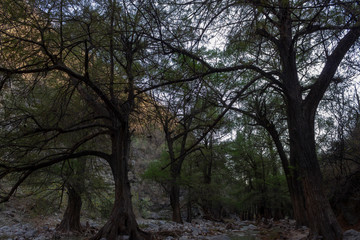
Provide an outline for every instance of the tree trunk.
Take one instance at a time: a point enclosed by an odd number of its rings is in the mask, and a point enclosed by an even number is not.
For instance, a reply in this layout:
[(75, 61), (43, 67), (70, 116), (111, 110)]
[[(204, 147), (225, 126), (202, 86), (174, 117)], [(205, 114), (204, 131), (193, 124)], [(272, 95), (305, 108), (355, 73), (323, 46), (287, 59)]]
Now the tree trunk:
[(69, 185), (67, 186), (68, 196), (68, 202), (67, 207), (63, 216), (61, 223), (57, 226), (56, 230), (59, 231), (67, 233), (70, 232), (80, 232), (82, 231), (82, 227), (80, 221), (80, 217), (82, 202), (80, 194), (71, 186)]
[(136, 221), (135, 215), (133, 212), (131, 197), (130, 184), (128, 178), (128, 163), (130, 143), (130, 135), (128, 126), (128, 122), (123, 122), (119, 123), (115, 120), (112, 121), (116, 122), (113, 124), (114, 130), (111, 137), (112, 143), (112, 157), (109, 163), (114, 177), (115, 187), (115, 202), (108, 221), (92, 239), (93, 240), (98, 240), (105, 237), (108, 240), (114, 240), (121, 239), (121, 236), (127, 236), (132, 240), (152, 239), (150, 235), (140, 230)]
[(257, 122), (267, 130), (271, 137), (275, 145), (280, 158), (285, 175), (292, 203), (294, 218), (296, 221), (297, 226), (303, 226), (303, 225), (307, 226), (308, 224), (304, 197), (302, 183), (299, 178), (298, 170), (295, 167), (296, 163), (291, 160), (295, 160), (290, 158), (290, 164), (289, 163), (288, 157), (281, 142), (279, 134), (274, 124), (265, 118), (257, 118)]
[(316, 153), (316, 150), (314, 134), (314, 121), (308, 111), (304, 111), (302, 107), (294, 105), (288, 104), (288, 117), (290, 144), (290, 161), (296, 164), (295, 166), (300, 175), (304, 194), (306, 210), (308, 221), (308, 226), (310, 227), (313, 236), (322, 235), (324, 239), (331, 240), (342, 239), (342, 230), (337, 221), (324, 192), (321, 172)]
[(294, 175), (289, 177), (288, 184), (289, 191), (293, 209), (294, 218), (296, 221), (296, 225), (299, 226), (309, 226), (308, 221), (306, 209), (305, 204), (304, 191), (303, 193), (302, 182), (298, 179), (298, 175), (297, 173)]
[(204, 213), (204, 217), (207, 217), (208, 219), (212, 219), (214, 218), (213, 203), (211, 199), (212, 194), (214, 194), (210, 185), (211, 185), (212, 179), (212, 169), (214, 157), (213, 150), (213, 130), (210, 134), (210, 138), (209, 141), (205, 141), (205, 145), (206, 149), (210, 150), (210, 156), (205, 156), (205, 163), (203, 171), (204, 188), (203, 186), (201, 197), (202, 207)]
[(179, 223), (183, 223), (181, 215), (180, 196), (180, 188), (176, 181), (176, 177), (175, 179), (172, 179), (172, 183), (170, 195), (170, 202), (172, 209), (172, 221)]

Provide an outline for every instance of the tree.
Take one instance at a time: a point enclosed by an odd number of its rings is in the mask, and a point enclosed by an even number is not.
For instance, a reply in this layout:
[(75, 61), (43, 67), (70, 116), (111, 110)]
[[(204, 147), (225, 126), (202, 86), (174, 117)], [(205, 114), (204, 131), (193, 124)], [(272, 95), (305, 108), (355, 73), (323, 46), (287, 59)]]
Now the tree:
[(343, 227), (344, 228), (358, 223), (360, 219), (358, 217), (359, 213), (358, 202), (356, 195), (358, 193), (358, 189), (354, 183), (358, 181), (359, 173), (359, 152), (357, 151), (359, 142), (358, 135), (358, 129), (359, 103), (357, 100), (357, 95), (356, 86), (347, 86), (348, 82), (339, 81), (329, 88), (331, 89), (326, 95), (325, 99), (320, 106), (320, 108), (324, 114), (320, 115), (317, 120), (321, 134), (319, 134), (319, 157), (321, 166), (327, 188), (326, 189), (333, 209)]
[[(7, 160), (2, 160), (6, 166), (10, 161), (19, 166), (33, 165), (38, 160), (39, 162), (44, 155), (54, 156), (62, 149), (70, 148), (73, 139), (79, 140), (79, 136), (86, 134), (86, 129), (77, 132), (78, 136), (72, 135), (72, 131), (62, 134), (59, 133), (61, 127), (72, 125), (74, 117), (85, 115), (86, 109), (80, 102), (78, 97), (74, 93), (71, 100), (72, 107), (66, 106), (69, 104), (68, 91), (74, 89), (63, 88), (59, 88), (50, 76), (46, 85), (33, 85), (22, 78), (12, 79), (11, 87), (5, 86), (1, 101), (2, 109), (0, 122), (3, 127), (0, 136), (0, 140), (2, 148), (1, 156)], [(73, 168), (77, 164), (55, 164), (52, 168), (48, 167), (45, 169), (53, 174), (46, 174), (45, 171), (39, 173), (27, 182), (31, 189), (38, 188), (37, 192), (46, 191), (46, 187), (52, 184), (66, 187), (69, 191), (68, 206), (61, 223), (58, 229), (65, 232), (72, 231), (82, 232), (82, 228), (80, 222), (81, 200), (81, 193), (85, 190), (84, 177), (84, 164), (83, 159), (78, 159), (83, 164), (75, 171), (78, 176), (77, 180), (72, 172)], [(55, 188), (52, 193), (56, 196), (60, 196), (55, 192), (59, 189)], [(41, 181), (41, 185), (36, 183)]]
[(273, 89), (269, 88), (266, 84), (262, 85), (254, 87), (260, 89), (261, 94), (247, 99), (238, 107), (232, 107), (231, 109), (236, 112), (240, 113), (251, 119), (256, 123), (253, 124), (260, 126), (267, 131), (273, 142), (276, 148), (284, 171), (287, 184), (292, 201), (294, 216), (297, 221), (297, 225), (301, 226), (303, 225), (307, 225), (308, 220), (307, 219), (304, 202), (305, 202), (302, 188), (302, 184), (299, 178), (299, 174), (293, 166), (295, 165), (289, 161), (289, 154), (286, 146), (289, 145), (287, 133), (284, 127), (286, 123), (282, 116), (284, 115), (284, 107), (280, 97), (276, 93)]
[[(173, 211), (172, 220), (179, 223), (182, 223), (180, 200), (180, 188), (179, 181), (180, 179), (182, 166), (187, 156), (193, 152), (199, 150), (198, 148), (190, 148), (194, 141), (194, 132), (200, 128), (207, 128), (206, 124), (203, 120), (202, 115), (208, 106), (207, 102), (202, 100), (205, 91), (205, 88), (201, 81), (195, 81), (188, 83), (184, 83), (168, 86), (154, 100), (155, 114), (165, 134), (165, 139), (168, 153), (169, 163), (166, 167), (170, 167), (170, 203)], [(159, 102), (165, 102), (165, 106), (159, 106)]]
[[(316, 153), (314, 122), (318, 105), (331, 83), (345, 56), (357, 42), (360, 36), (358, 2), (348, 1), (318, 1), (314, 2), (302, 1), (233, 1), (204, 3), (194, 1), (173, 5), (179, 9), (172, 8), (166, 17), (169, 21), (173, 21), (172, 16), (197, 16), (191, 21), (187, 22), (180, 28), (174, 28), (158, 15), (159, 21), (165, 23), (156, 37), (170, 50), (190, 57), (205, 66), (201, 74), (210, 74), (218, 72), (241, 71), (246, 70), (264, 81), (282, 97), (286, 114), (288, 132), (290, 140), (290, 160), (291, 166), (301, 179), (301, 187), (297, 182), (297, 187), (305, 199), (305, 206), (294, 204), (295, 212), (306, 212), (308, 224), (314, 235), (322, 234), (325, 239), (341, 239), (342, 231), (331, 209), (323, 189), (321, 173)], [(213, 28), (224, 34), (228, 34), (227, 45), (228, 50), (233, 54), (223, 61), (229, 67), (218, 67), (195, 50), (199, 42), (213, 34)], [(188, 31), (193, 33), (182, 38), (181, 34)], [(241, 81), (248, 81), (249, 77), (237, 78)]]
[(64, 184), (67, 192), (68, 198), (67, 205), (62, 219), (60, 223), (57, 227), (57, 230), (65, 232), (79, 232), (83, 231), (80, 220), (82, 205), (83, 203), (81, 194), (85, 191), (85, 181), (86, 159), (81, 159), (76, 161), (70, 166), (71, 172), (65, 175), (66, 179), (64, 179)]
[(238, 207), (243, 218), (251, 219), (255, 216), (257, 218), (278, 218), (285, 215), (289, 215), (288, 203), (289, 201), (285, 183), (286, 175), (279, 168), (281, 162), (276, 154), (274, 145), (270, 136), (264, 128), (260, 127), (254, 127), (253, 120), (246, 115), (241, 117), (242, 125), (238, 131), (235, 139), (229, 143), (228, 150), (228, 154), (230, 155), (229, 164), (233, 169), (234, 178), (238, 178), (238, 186), (233, 188), (239, 189), (237, 195), (239, 199)]
[[(129, 235), (131, 239), (145, 239), (150, 236), (139, 229), (132, 209), (130, 187), (128, 179), (128, 164), (131, 133), (130, 118), (136, 104), (136, 87), (142, 80), (142, 69), (139, 59), (144, 60), (143, 54), (146, 45), (140, 30), (141, 15), (137, 10), (137, 2), (129, 6), (125, 2), (105, 1), (101, 3), (80, 2), (76, 4), (65, 1), (50, 1), (46, 4), (35, 1), (30, 3), (22, 2), (2, 1), (1, 8), (9, 11), (0, 18), (1, 26), (2, 51), (0, 71), (6, 76), (22, 76), (24, 80), (47, 81), (49, 75), (54, 74), (57, 82), (63, 86), (69, 86), (76, 91), (90, 109), (91, 115), (86, 115), (91, 119), (83, 119), (70, 126), (60, 126), (48, 128), (38, 124), (38, 132), (48, 134), (55, 138), (69, 132), (73, 133), (86, 129), (91, 129), (90, 134), (72, 140), (73, 145), (52, 154), (46, 154), (42, 159), (36, 158), (32, 162), (22, 165), (9, 161), (1, 165), (1, 177), (16, 172), (23, 173), (10, 192), (3, 200), (8, 200), (17, 187), (31, 174), (37, 170), (65, 160), (89, 156), (95, 156), (106, 160), (110, 166), (114, 178), (115, 188), (115, 201), (109, 220), (93, 239), (99, 239), (103, 237), (110, 239), (117, 239), (119, 235)], [(85, 149), (85, 143), (95, 141), (95, 139), (108, 141), (108, 148)], [(50, 139), (44, 139), (46, 145)]]

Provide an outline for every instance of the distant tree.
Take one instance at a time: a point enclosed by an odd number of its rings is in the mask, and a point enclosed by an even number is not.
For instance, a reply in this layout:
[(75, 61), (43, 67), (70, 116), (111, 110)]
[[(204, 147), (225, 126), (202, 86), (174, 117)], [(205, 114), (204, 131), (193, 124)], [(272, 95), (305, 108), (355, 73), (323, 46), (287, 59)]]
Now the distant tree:
[[(206, 128), (205, 122), (202, 121), (202, 114), (206, 109), (208, 107), (206, 102), (201, 100), (205, 91), (205, 86), (200, 82), (191, 82), (189, 83), (183, 83), (166, 87), (156, 99), (154, 103), (156, 117), (165, 134), (165, 138), (169, 161), (166, 167), (170, 168), (170, 188), (169, 192), (171, 205), (173, 212), (172, 220), (176, 222), (182, 223), (180, 200), (180, 190), (179, 181), (180, 179), (182, 166), (187, 156), (199, 148), (190, 148), (194, 142), (194, 131), (200, 128)], [(161, 106), (157, 103), (161, 103), (164, 102), (164, 106)]]
[(264, 128), (258, 128), (251, 127), (251, 119), (244, 117), (246, 120), (237, 135), (235, 140), (229, 144), (230, 162), (233, 168), (234, 178), (238, 172), (238, 191), (237, 195), (239, 198), (239, 207), (241, 210), (241, 215), (245, 218), (251, 219), (255, 216), (258, 218), (278, 218), (289, 214), (289, 199), (286, 187), (286, 176), (283, 171), (280, 171), (281, 162), (276, 154), (276, 150), (271, 138)]

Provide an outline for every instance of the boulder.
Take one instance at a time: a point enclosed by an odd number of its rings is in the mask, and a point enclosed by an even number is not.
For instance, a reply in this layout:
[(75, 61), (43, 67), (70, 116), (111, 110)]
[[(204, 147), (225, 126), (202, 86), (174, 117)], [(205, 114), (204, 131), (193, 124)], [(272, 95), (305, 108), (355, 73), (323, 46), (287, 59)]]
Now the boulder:
[(360, 238), (360, 232), (357, 231), (353, 229), (352, 229), (345, 231), (343, 234), (343, 240), (359, 240)]

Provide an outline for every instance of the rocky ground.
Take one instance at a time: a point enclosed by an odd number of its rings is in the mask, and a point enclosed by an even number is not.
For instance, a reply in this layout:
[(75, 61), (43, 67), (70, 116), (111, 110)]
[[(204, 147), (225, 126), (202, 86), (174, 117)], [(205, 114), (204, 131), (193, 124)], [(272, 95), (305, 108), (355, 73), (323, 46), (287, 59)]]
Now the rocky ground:
[[(271, 240), (280, 239), (299, 240), (306, 239), (310, 231), (305, 227), (296, 228), (294, 220), (282, 220), (278, 221), (264, 220), (256, 222), (250, 221), (242, 221), (234, 217), (221, 222), (209, 221), (201, 219), (194, 219), (191, 223), (177, 224), (169, 221), (149, 219), (138, 219), (139, 226), (145, 231), (153, 234), (155, 240), (173, 240), (177, 239), (182, 240), (194, 239), (213, 240)], [(84, 219), (84, 232), (80, 234), (64, 234), (60, 233), (55, 230), (56, 226), (61, 220), (61, 213), (56, 213), (49, 216), (31, 215), (31, 211), (26, 208), (23, 203), (14, 202), (10, 203), (5, 203), (0, 206), (0, 240), (37, 240), (58, 239), (75, 240), (86, 239), (96, 233), (103, 223), (99, 220)], [(348, 230), (345, 234), (345, 240), (360, 240), (360, 233), (353, 230)], [(128, 239), (125, 235), (123, 239)]]

